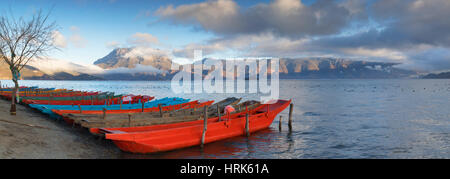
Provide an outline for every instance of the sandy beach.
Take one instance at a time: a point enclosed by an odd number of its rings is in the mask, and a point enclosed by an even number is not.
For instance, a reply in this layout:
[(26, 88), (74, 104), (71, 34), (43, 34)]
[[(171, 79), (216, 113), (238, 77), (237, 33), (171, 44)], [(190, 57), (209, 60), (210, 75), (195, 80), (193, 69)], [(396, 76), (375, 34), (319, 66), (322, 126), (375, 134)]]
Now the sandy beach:
[(47, 116), (25, 106), (17, 105), (17, 116), (9, 116), (10, 102), (0, 98), (0, 159), (28, 158), (35, 159), (43, 158), (50, 159), (60, 159), (107, 158), (117, 158), (120, 154), (120, 150), (115, 147), (110, 141), (105, 140), (101, 140), (90, 134), (86, 129), (80, 128), (73, 128), (62, 121), (56, 121)]

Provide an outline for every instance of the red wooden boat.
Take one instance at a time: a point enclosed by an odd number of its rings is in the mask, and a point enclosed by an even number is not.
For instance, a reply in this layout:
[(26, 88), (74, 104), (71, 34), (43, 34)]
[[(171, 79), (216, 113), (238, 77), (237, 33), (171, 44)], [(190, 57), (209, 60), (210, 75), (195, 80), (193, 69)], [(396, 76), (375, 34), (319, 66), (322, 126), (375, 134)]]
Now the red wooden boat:
[[(56, 97), (65, 97), (84, 96), (92, 96), (97, 95), (100, 93), (98, 92), (92, 92), (74, 91), (66, 91), (66, 92), (48, 93), (42, 94), (31, 92), (22, 92), (18, 95), (21, 97), (51, 97), (49, 96)], [(10, 93), (6, 94), (2, 94), (3, 96), (8, 97), (9, 97), (10, 99), (11, 95)]]
[[(113, 98), (108, 99), (104, 99), (94, 100), (96, 99), (90, 100), (92, 99), (84, 100), (35, 100), (23, 99), (22, 102), (26, 104), (35, 104), (56, 105), (102, 105), (106, 104), (111, 105), (116, 104), (120, 104), (120, 99), (123, 97), (115, 97)], [(123, 101), (122, 104), (134, 104), (140, 102), (140, 103), (145, 102), (147, 102), (153, 99), (154, 99), (154, 97), (142, 96), (133, 96), (131, 101)]]
[[(209, 101), (201, 103), (200, 103), (196, 100), (197, 101), (193, 101), (176, 105), (164, 106), (161, 108), (163, 111), (167, 111), (183, 109), (198, 108), (211, 105), (214, 101)], [(64, 117), (62, 118), (69, 124), (73, 124), (73, 120), (67, 117), (63, 116), (64, 114), (70, 114), (68, 113), (76, 114), (80, 114), (80, 110), (62, 110), (52, 109), (52, 112)], [(123, 110), (108, 110), (104, 113), (109, 114), (132, 113), (141, 113), (142, 109), (125, 109)], [(81, 111), (81, 114), (103, 114), (103, 110), (84, 110), (86, 111)], [(144, 108), (144, 112), (154, 112), (159, 111), (159, 107), (154, 107), (150, 108)]]
[[(105, 138), (111, 140), (123, 151), (135, 153), (150, 153), (173, 150), (193, 146), (200, 145), (203, 131), (203, 120), (170, 124), (139, 127), (115, 128), (93, 128), (89, 130), (93, 133), (101, 133), (105, 134)], [(245, 134), (246, 112), (223, 116), (220, 122), (217, 117), (208, 119), (207, 131), (205, 137), (205, 143), (210, 143), (216, 141), (238, 136)], [(251, 133), (268, 127), (279, 113), (289, 106), (291, 101), (283, 100), (279, 100), (272, 104), (264, 104), (248, 112), (249, 116), (249, 130)]]

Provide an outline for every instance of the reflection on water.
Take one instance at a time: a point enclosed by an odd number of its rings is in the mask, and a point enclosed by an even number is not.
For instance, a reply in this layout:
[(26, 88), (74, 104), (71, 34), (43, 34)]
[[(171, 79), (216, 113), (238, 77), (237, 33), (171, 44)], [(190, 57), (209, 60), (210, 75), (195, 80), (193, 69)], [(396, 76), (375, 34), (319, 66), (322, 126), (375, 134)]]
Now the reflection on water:
[[(126, 153), (121, 153), (119, 157), (126, 158), (450, 158), (450, 101), (450, 80), (280, 80), (280, 98), (294, 100), (294, 112), (293, 133), (287, 133), (287, 118), (288, 110), (283, 111), (283, 132), (278, 132), (278, 116), (269, 129), (252, 134), (250, 138), (238, 137), (209, 144), (203, 149), (196, 147), (149, 155), (138, 155)], [(118, 93), (127, 93), (153, 95), (158, 98), (170, 96), (176, 96), (170, 89), (170, 82), (126, 81), (22, 81), (20, 85), (36, 85), (43, 87), (67, 88), (94, 91), (112, 91)], [(193, 99), (213, 99), (218, 100), (230, 96), (239, 96), (248, 99), (259, 99), (258, 94), (185, 94), (177, 96)], [(3, 80), (2, 84), (12, 85), (11, 82)]]

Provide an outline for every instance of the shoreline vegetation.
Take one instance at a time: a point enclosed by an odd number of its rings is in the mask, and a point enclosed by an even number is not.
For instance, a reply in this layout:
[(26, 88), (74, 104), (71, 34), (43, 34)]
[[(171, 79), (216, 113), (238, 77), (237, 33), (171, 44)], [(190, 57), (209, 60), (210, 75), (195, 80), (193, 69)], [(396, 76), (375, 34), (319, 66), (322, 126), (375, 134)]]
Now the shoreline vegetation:
[(47, 116), (22, 105), (17, 105), (18, 114), (12, 117), (9, 113), (10, 102), (0, 98), (0, 158), (5, 159), (18, 159), (22, 158), (41, 159), (47, 158), (50, 159), (70, 159), (103, 158), (116, 158), (120, 156), (120, 152), (110, 141), (104, 140), (99, 141), (82, 128), (73, 128), (62, 122), (51, 119)]

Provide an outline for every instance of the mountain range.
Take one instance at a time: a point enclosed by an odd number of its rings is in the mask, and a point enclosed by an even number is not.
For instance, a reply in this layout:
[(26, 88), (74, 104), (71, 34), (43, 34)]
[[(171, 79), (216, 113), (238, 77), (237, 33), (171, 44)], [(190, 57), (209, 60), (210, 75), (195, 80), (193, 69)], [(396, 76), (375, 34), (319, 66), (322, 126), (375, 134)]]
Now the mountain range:
[(427, 79), (450, 79), (450, 72), (442, 72), (440, 73), (431, 73), (423, 76), (422, 78)]
[[(156, 49), (134, 47), (136, 48), (118, 48), (113, 50), (104, 57), (95, 61), (93, 65), (82, 65), (62, 60), (54, 59), (44, 59), (36, 60), (26, 66), (22, 72), (22, 79), (43, 80), (170, 80), (178, 70), (171, 70), (171, 66), (175, 63), (171, 59), (164, 51)], [(407, 78), (418, 74), (417, 72), (394, 67), (399, 63), (373, 62), (335, 58), (312, 57), (310, 58), (281, 58), (279, 69), (281, 79), (306, 79), (329, 78)], [(10, 79), (11, 77), (8, 67), (4, 62), (0, 62), (0, 79)], [(210, 71), (204, 70), (202, 75), (205, 76)], [(224, 60), (220, 61), (225, 64)]]

